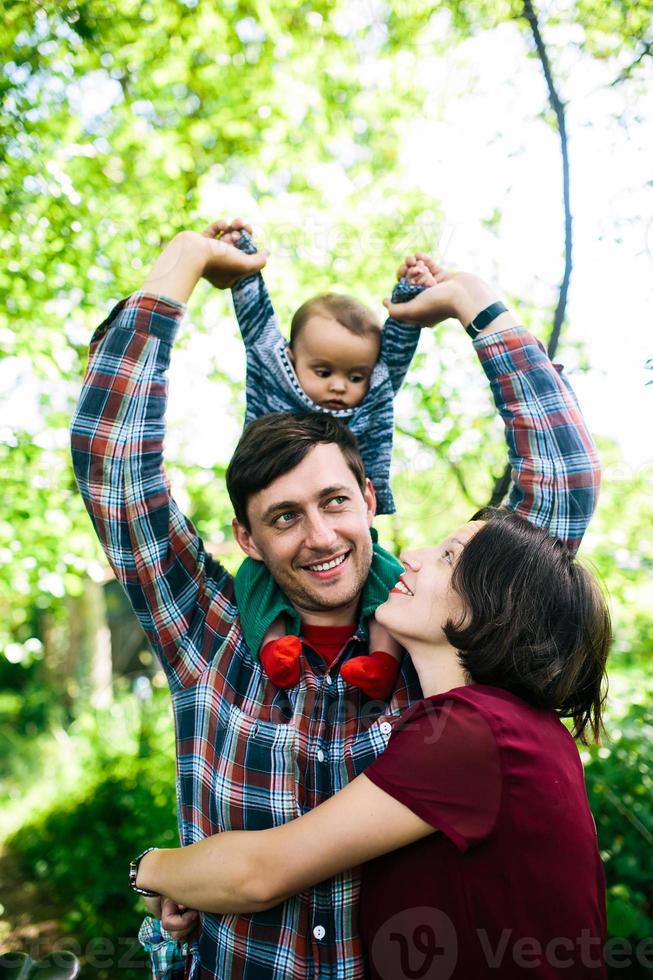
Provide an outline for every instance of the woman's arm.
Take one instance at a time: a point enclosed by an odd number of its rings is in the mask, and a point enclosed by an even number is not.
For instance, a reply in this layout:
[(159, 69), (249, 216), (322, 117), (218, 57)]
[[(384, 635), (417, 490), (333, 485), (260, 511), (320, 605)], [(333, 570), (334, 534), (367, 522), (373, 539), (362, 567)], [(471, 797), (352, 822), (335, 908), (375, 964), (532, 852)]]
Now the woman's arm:
[(436, 829), (362, 775), (336, 795), (307, 814), (281, 826), (262, 831), (222, 833), (187, 847), (152, 851), (140, 863), (137, 880), (138, 887), (158, 892), (185, 906), (211, 913), (242, 913), (263, 911), (333, 875), (435, 833)]

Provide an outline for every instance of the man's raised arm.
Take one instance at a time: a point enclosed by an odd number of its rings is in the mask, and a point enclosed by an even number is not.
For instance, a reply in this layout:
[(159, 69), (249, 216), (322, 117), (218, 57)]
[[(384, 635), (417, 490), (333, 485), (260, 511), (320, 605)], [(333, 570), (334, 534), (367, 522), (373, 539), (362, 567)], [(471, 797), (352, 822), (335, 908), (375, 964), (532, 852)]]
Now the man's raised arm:
[(173, 688), (188, 686), (206, 666), (207, 652), (198, 640), (210, 606), (214, 634), (226, 633), (233, 617), (229, 611), (230, 576), (206, 554), (194, 528), (172, 500), (163, 466), (164, 415), (167, 401), (167, 372), (172, 345), (185, 311), (185, 303), (202, 275), (221, 289), (264, 262), (266, 257), (245, 256), (229, 244), (213, 240), (222, 223), (210, 226), (203, 235), (186, 231), (174, 237), (157, 261), (142, 288), (117, 304), (93, 335), (82, 393), (70, 427), (74, 472), (87, 509), (112, 568), (125, 589), (138, 618), (159, 655)]
[[(543, 347), (499, 301), (497, 295), (483, 281), (468, 273), (446, 274), (427, 257), (419, 254), (400, 267), (398, 275), (408, 275), (414, 282), (428, 287), (414, 300), (399, 309), (386, 302), (389, 313), (425, 325), (432, 325), (449, 317), (456, 317), (474, 338), (473, 343), (491, 387), (495, 403), (504, 421), (513, 482), (507, 506), (566, 542), (572, 553), (577, 550), (597, 503), (600, 480), (600, 466), (597, 452), (573, 392), (560, 366), (552, 363)], [(431, 287), (428, 270), (438, 279)]]

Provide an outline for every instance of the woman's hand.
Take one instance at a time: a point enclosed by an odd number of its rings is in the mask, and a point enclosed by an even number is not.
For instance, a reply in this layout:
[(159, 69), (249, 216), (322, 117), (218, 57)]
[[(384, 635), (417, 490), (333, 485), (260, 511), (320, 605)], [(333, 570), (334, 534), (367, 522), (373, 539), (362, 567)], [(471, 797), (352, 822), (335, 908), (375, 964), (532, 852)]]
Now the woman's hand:
[(193, 933), (197, 926), (199, 914), (197, 911), (178, 904), (171, 899), (165, 897), (162, 902), (161, 917), (162, 926), (171, 936), (175, 940), (184, 941)]
[(161, 919), (162, 911), (162, 904), (163, 898), (160, 896), (153, 897), (147, 896), (142, 898), (148, 910), (148, 914), (156, 918)]

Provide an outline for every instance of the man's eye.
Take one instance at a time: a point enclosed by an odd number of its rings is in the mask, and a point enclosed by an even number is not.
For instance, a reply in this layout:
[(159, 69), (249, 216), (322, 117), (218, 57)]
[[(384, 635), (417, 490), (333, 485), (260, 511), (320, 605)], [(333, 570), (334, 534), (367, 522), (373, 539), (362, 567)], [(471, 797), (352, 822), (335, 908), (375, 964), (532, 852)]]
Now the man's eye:
[(294, 512), (285, 512), (279, 515), (274, 521), (275, 525), (282, 526), (291, 523), (295, 516)]
[(337, 495), (328, 502), (333, 503), (337, 505), (341, 505), (347, 501), (348, 497), (344, 495)]

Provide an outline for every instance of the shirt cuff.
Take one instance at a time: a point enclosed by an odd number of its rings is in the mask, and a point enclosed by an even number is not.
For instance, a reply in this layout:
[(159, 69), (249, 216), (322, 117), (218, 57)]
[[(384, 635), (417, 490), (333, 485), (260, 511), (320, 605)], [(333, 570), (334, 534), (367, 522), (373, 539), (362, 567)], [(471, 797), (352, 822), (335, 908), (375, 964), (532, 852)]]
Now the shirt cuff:
[(137, 290), (131, 294), (128, 298), (137, 297), (149, 297), (180, 310), (185, 313), (187, 309), (187, 304), (173, 298), (169, 297), (164, 294), (153, 293), (140, 290)]
[[(526, 343), (540, 343), (523, 326), (514, 326), (498, 330), (473, 339), (473, 345), (477, 352), (494, 345), (504, 348), (515, 346), (514, 341), (520, 341), (522, 345)], [(513, 341), (512, 345), (509, 341)]]
[(106, 319), (100, 324), (92, 338), (92, 343), (96, 343), (103, 338), (108, 329), (115, 327), (156, 336), (166, 344), (172, 345), (187, 309), (187, 305), (164, 295), (140, 291), (135, 291), (114, 306)]

